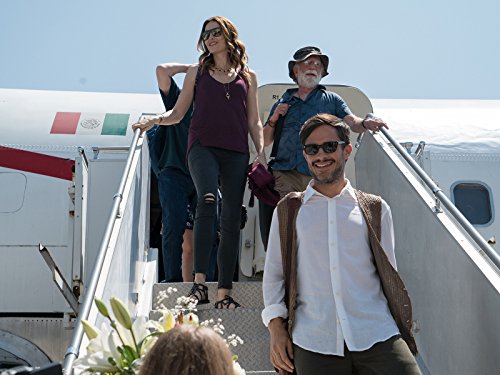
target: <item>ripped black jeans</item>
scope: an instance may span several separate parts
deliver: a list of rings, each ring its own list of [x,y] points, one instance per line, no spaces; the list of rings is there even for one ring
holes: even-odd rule
[[[203,146],[199,143],[195,143],[189,151],[188,162],[190,173],[197,191],[198,199],[194,227],[194,272],[207,274],[210,252],[214,239],[214,228],[217,210],[217,191],[219,182],[222,195],[222,207],[220,217],[220,228],[221,236],[218,251],[217,261],[218,265],[218,288],[232,289],[232,281],[238,257],[240,236],[241,209],[246,181],[246,171],[249,160],[249,154],[217,148]]]

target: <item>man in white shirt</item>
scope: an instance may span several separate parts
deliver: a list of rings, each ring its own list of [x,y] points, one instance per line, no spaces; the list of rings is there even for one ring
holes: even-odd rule
[[[289,313],[285,300],[285,286],[277,209],[274,213],[265,264],[263,287],[265,308],[262,313],[263,322],[269,328],[271,339],[271,362],[278,369],[288,372],[296,371],[298,375],[321,374],[421,374],[407,343],[401,338],[399,329],[390,311],[373,258],[367,225],[354,191],[344,174],[345,165],[352,151],[352,147],[349,143],[349,127],[332,115],[320,114],[307,120],[300,132],[301,143],[304,147],[304,155],[313,179],[303,194],[295,225],[297,252],[296,281],[297,293],[293,324],[293,340],[287,330]],[[380,243],[390,263],[395,270],[394,237],[391,212],[388,204],[382,201]]]

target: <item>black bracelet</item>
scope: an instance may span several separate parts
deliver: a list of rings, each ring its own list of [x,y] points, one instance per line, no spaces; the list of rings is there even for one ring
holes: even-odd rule
[[[270,120],[269,119],[266,123],[266,125],[270,126],[271,128],[275,128],[275,123],[274,126]]]
[[[364,129],[367,129],[365,125],[365,120],[367,119],[363,119],[362,121],[362,125]]]
[[[161,121],[162,122],[164,118],[163,119],[163,115],[159,115],[160,118],[158,124],[161,125]]]

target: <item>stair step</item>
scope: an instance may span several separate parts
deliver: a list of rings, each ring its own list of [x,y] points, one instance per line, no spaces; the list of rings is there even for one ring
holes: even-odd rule
[[[261,308],[239,308],[234,310],[212,309],[200,310],[195,312],[199,319],[200,323],[209,320],[213,320],[214,324],[221,318],[221,323],[224,327],[224,339],[233,334],[235,334],[240,337],[244,343],[231,348],[232,353],[238,355],[238,361],[245,370],[260,371],[272,371],[273,368],[269,359],[269,333],[267,329],[263,324],[261,318]],[[150,318],[157,320],[161,317],[161,312],[157,310],[153,310],[150,314]]]
[[[219,318],[225,329],[225,337],[234,334],[238,335],[242,339],[244,343],[235,347],[231,347],[231,351],[238,356],[238,360],[242,367],[249,370],[258,371],[268,371],[273,369],[269,359],[269,333],[267,329],[263,324],[261,318],[261,309],[247,308],[239,308],[235,310],[228,310],[214,309],[198,311],[197,314],[201,321],[212,319],[216,322]]]
[[[153,285],[153,309],[157,309],[161,308],[160,304],[163,304],[167,308],[174,308],[178,297],[187,295],[192,286],[192,283],[161,283]],[[243,307],[263,309],[262,283],[249,281],[250,282],[239,282],[233,283],[232,296],[234,300],[241,304]],[[198,306],[198,310],[205,310],[213,307],[213,303],[216,301],[217,283],[213,282],[207,283],[209,291],[209,298],[211,303],[207,305],[202,305]],[[178,291],[170,294],[166,291],[170,288],[174,288]],[[162,298],[160,302],[157,298],[161,295],[165,295],[169,298]]]
[[[243,306],[242,308],[226,310],[222,309],[215,309],[213,304],[216,299],[217,283],[208,283],[210,304],[198,306],[196,312],[201,322],[212,319],[216,322],[219,318],[225,329],[224,338],[236,333],[245,343],[231,348],[232,353],[238,355],[238,361],[247,373],[272,374],[274,371],[269,359],[269,332],[262,322],[261,315],[263,307],[262,282],[248,281],[250,282],[237,282],[233,284],[232,297]],[[178,297],[186,295],[192,287],[192,283],[163,283],[153,285],[153,309],[150,314],[151,319],[157,319],[161,316],[157,309],[165,308],[174,309]],[[175,288],[176,292],[168,293],[168,288]],[[163,294],[169,298],[162,298]]]

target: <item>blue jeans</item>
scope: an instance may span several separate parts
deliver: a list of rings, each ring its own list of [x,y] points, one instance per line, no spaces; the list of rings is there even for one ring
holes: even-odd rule
[[[192,207],[196,207],[196,191],[192,180],[190,176],[175,168],[165,168],[158,174],[158,187],[160,200],[160,204],[162,209],[162,246],[163,264],[166,282],[182,282],[182,251],[183,235],[185,230],[188,217],[187,207],[189,203]]]

